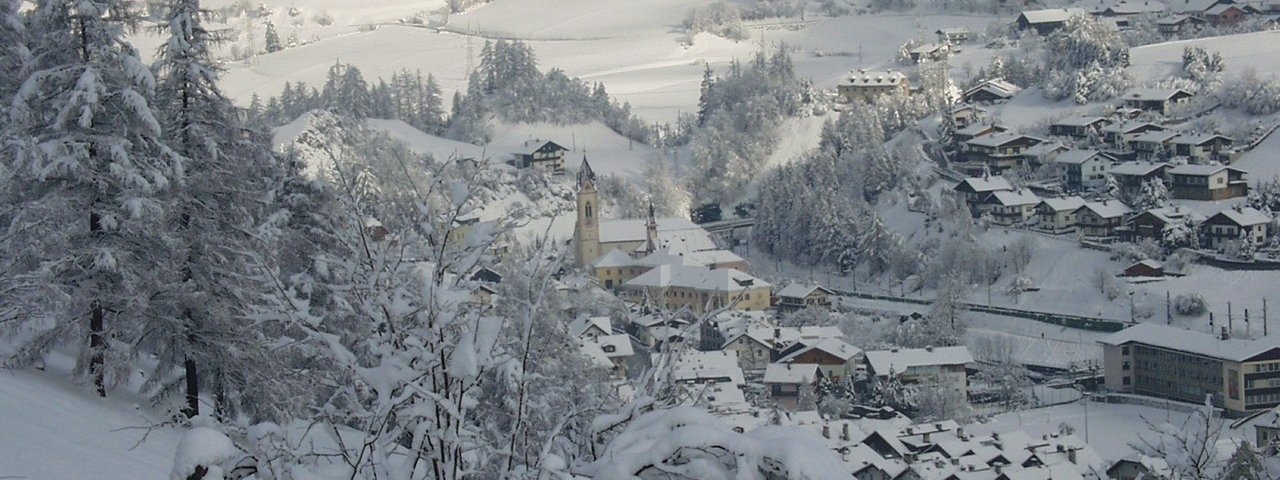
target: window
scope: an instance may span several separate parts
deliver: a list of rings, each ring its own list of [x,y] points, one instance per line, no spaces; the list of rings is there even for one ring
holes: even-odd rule
[[[1122,366],[1122,370],[1126,371],[1130,370],[1131,366],[1130,367],[1130,362],[1126,361],[1124,361]]]
[[[593,213],[592,206],[589,202],[585,204],[585,217],[588,219],[592,218]]]
[[[1129,346],[1122,346],[1121,350],[1121,354],[1126,356],[1130,354],[1129,350]]]
[[[1122,377],[1122,385],[1127,386],[1131,385],[1131,377],[1127,376],[1123,376],[1125,377]]]

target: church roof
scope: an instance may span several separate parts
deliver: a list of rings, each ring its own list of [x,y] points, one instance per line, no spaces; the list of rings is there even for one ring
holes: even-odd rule
[[[661,218],[656,220],[658,233],[659,247],[682,253],[718,249],[708,233],[690,220],[682,218]],[[601,244],[616,243],[643,242],[647,241],[647,219],[624,219],[603,221],[600,226],[600,240]]]
[[[578,173],[577,180],[578,186],[582,187],[587,180],[593,184],[594,184],[596,178],[594,172],[591,168],[585,155],[584,154],[582,163]]]

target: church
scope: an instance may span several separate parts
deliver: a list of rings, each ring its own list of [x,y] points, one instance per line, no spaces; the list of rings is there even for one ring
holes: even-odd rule
[[[747,262],[731,251],[720,249],[706,230],[685,218],[657,218],[651,203],[646,219],[604,220],[600,218],[602,209],[594,173],[585,157],[577,177],[577,213],[574,234],[575,257],[578,268],[589,273],[605,288],[619,290],[628,298],[638,301],[655,301],[673,309],[688,307],[699,313],[709,306],[717,307],[731,304],[742,310],[764,310],[770,307],[770,285],[746,273]]]

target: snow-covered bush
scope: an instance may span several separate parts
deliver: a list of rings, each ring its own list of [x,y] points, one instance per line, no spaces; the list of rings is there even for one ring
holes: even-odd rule
[[[691,42],[693,36],[699,33],[705,32],[733,40],[744,40],[749,38],[750,34],[743,24],[742,14],[736,6],[720,1],[699,8],[690,9],[681,25],[686,30]]]
[[[1208,305],[1205,297],[1199,293],[1184,293],[1174,296],[1174,308],[1177,313],[1184,316],[1197,317],[1204,315],[1208,310]]]

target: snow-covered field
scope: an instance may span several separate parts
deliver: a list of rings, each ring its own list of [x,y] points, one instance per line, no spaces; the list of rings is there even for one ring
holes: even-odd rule
[[[1280,73],[1280,31],[1265,31],[1259,32],[1162,43],[1133,48],[1130,52],[1131,65],[1127,70],[1137,83],[1154,82],[1168,78],[1180,70],[1183,50],[1188,47],[1197,46],[1221,54],[1225,62],[1227,77],[1235,77],[1247,69],[1252,68],[1263,78]]]
[[[89,389],[71,384],[69,378],[41,371],[0,369],[0,442],[0,478],[25,479],[78,479],[127,480],[168,478],[180,432],[166,426],[148,432],[145,428],[160,421],[144,408],[140,409],[127,393],[117,390],[107,399],[92,397]]]

